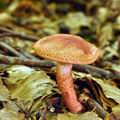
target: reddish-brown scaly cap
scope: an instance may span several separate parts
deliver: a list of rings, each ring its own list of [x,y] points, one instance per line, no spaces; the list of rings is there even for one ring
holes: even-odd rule
[[[42,57],[49,59],[58,61],[59,62],[75,64],[89,64],[94,62],[98,57],[100,52],[99,53],[99,49],[92,44],[86,41],[82,38],[74,35],[62,34],[58,34],[49,36],[46,37],[41,39],[33,45],[35,49],[37,54]]]

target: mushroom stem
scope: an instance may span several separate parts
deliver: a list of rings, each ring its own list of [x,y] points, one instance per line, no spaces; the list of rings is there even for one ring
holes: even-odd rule
[[[66,106],[71,112],[76,113],[82,110],[82,104],[79,102],[78,102],[76,93],[74,87],[74,85],[71,73],[72,65],[73,64],[58,63],[56,69],[56,75],[58,86],[61,92],[62,96],[64,100],[64,102]]]

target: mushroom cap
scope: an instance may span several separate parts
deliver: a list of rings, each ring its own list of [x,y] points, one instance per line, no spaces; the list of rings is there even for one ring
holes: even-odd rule
[[[98,57],[100,53],[99,49],[92,44],[86,41],[82,38],[78,36],[74,35],[64,34],[55,34],[57,35],[53,35],[45,37],[36,42],[33,47],[38,55],[44,58],[45,58],[53,60],[63,63],[76,64],[89,64],[94,62]]]

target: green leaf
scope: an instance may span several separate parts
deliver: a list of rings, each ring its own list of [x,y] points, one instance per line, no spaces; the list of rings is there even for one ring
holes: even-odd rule
[[[103,80],[95,78],[92,79],[97,82],[101,87],[103,91],[103,92],[107,98],[112,98],[113,99],[118,103],[120,103],[120,89],[115,86],[112,85]]]
[[[102,47],[109,44],[109,41],[108,40],[113,38],[113,33],[112,24],[109,23],[107,24],[100,29],[99,37],[100,35],[99,39],[99,43],[101,44],[98,44]]]
[[[74,13],[69,13],[67,17],[65,19],[65,24],[72,29],[75,29],[80,27],[81,26],[90,26],[91,22],[91,19],[83,14],[82,12],[78,12]]]
[[[85,113],[80,115],[80,114],[66,113],[62,114],[58,114],[58,116],[57,120],[100,120],[100,119],[96,113],[92,112],[87,112]]]
[[[23,80],[28,76],[34,71],[35,71],[35,70],[29,67],[21,65],[13,65],[13,66],[6,69],[7,73],[9,74],[8,77],[9,78],[5,78],[5,82],[8,84],[15,84],[20,81]]]
[[[116,64],[112,64],[112,70],[113,70],[120,73],[120,65]]]
[[[0,111],[0,120],[27,120],[23,117],[25,116],[17,112],[13,111],[9,109],[3,109],[1,110]]]
[[[93,112],[86,112],[82,114],[75,114],[68,112],[69,113],[64,113],[56,115],[53,115],[47,114],[45,119],[48,120],[101,120],[103,119],[99,118],[97,114]]]
[[[17,98],[22,99],[20,100],[32,101],[37,98],[41,96],[47,95],[53,92],[51,91],[55,88],[52,88],[55,86],[55,82],[50,79],[46,74],[44,71],[35,71],[33,72],[24,80],[19,83],[16,87],[14,91],[11,91],[11,97],[12,99]]]
[[[7,109],[8,109],[18,112],[20,109],[17,104],[13,101],[10,101],[10,100],[6,102],[3,102],[3,106]]]
[[[48,114],[50,113],[46,114],[45,119],[46,120],[57,120],[57,115],[55,114]]]

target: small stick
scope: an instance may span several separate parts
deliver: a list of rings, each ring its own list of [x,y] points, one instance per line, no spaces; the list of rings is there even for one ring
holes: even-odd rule
[[[41,67],[50,68],[54,66],[54,63],[49,61],[45,61],[44,59],[44,61],[40,60],[39,61],[27,59],[23,59],[18,57],[13,57],[7,56],[0,54],[0,63],[9,64],[15,65],[16,64],[25,65],[35,67]]]
[[[18,64],[30,66],[35,67],[39,67],[50,68],[55,66],[55,63],[54,63],[50,61],[41,61],[43,60],[39,61],[41,60],[37,61],[37,60],[24,59],[16,57],[5,56],[5,55],[0,54],[0,62],[6,64]],[[73,67],[73,71],[74,70],[82,72],[88,73],[94,76],[94,77],[103,78],[103,77],[107,79],[120,79],[120,74],[118,73],[115,74],[109,71],[105,70],[103,70],[103,69],[88,65],[74,65]]]
[[[85,102],[83,103],[87,105],[85,106],[89,106],[89,108],[93,110],[93,111],[99,115],[99,117],[101,117],[103,119],[107,118],[106,117],[110,119],[111,120],[116,120],[116,119],[113,114],[108,113],[98,102],[91,97],[85,93],[81,94],[80,102],[81,101]]]
[[[120,79],[120,74],[117,73],[115,74],[107,70],[106,70],[96,67],[89,65],[74,65],[73,68],[74,70],[83,72],[91,74],[95,77],[103,78],[110,79],[116,79],[114,78],[119,79]]]
[[[31,41],[35,41],[34,42],[40,39],[34,36],[26,35],[16,32],[13,31],[3,27],[0,27],[0,37],[6,37],[7,36],[16,37],[27,40]]]
[[[37,60],[37,61],[40,60],[40,59],[29,53],[20,49],[20,52],[25,56],[30,59]]]
[[[9,45],[3,42],[0,42],[0,47],[1,47],[6,50],[10,52],[14,55],[21,58],[26,58],[26,57],[15,49],[13,48]]]
[[[104,119],[105,117],[109,115],[109,113],[103,109],[101,105],[96,101],[92,98],[89,98],[87,101],[87,103],[91,109],[95,109],[94,110],[100,117]]]

